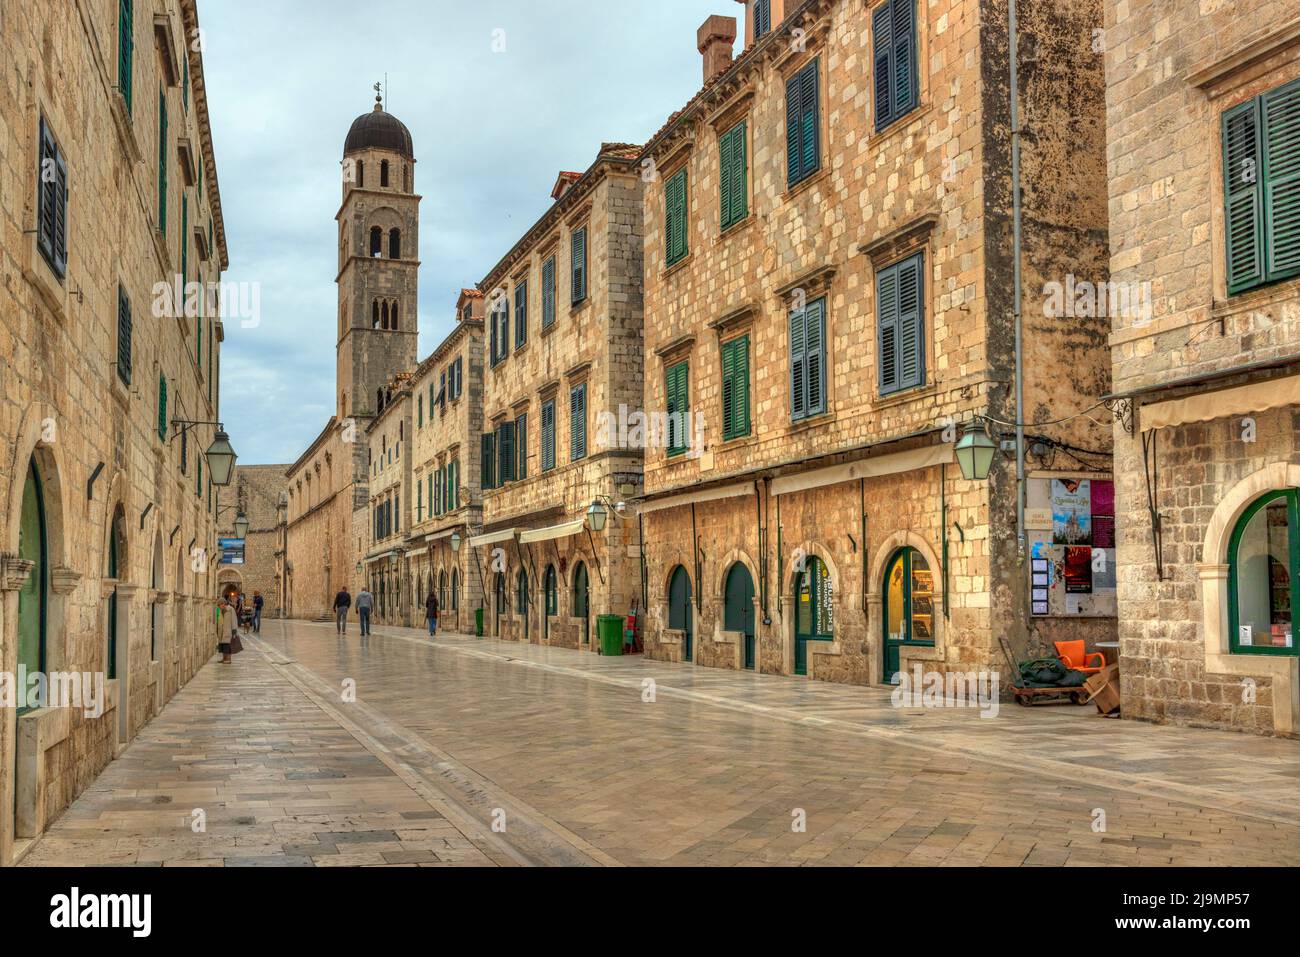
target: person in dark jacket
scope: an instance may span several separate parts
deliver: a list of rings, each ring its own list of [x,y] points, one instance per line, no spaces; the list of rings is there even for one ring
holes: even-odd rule
[[[352,599],[347,587],[345,585],[337,594],[333,605],[336,621],[336,632],[340,635],[346,635],[347,616],[352,603]]]
[[[435,636],[439,614],[439,607],[436,595],[431,591],[428,595],[425,604],[426,618],[428,625],[430,638]]]
[[[260,633],[260,627],[264,603],[264,599],[259,590],[255,590],[253,600],[253,616],[252,625],[254,633]]]

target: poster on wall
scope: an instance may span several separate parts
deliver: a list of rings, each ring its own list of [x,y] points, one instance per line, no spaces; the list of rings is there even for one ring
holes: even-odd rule
[[[222,538],[219,542],[221,549],[221,556],[220,565],[241,565],[245,563],[245,540],[241,538]]]
[[[1098,548],[1114,549],[1115,545],[1114,494],[1114,482],[1105,480],[1091,480],[1091,495],[1092,545]]]
[[[1092,544],[1092,511],[1090,479],[1051,479],[1051,500],[1053,524],[1053,543],[1059,545],[1076,546]]]
[[[1037,617],[1114,617],[1117,612],[1115,561],[1114,484],[1109,478],[1032,477],[1027,484],[1026,534],[1030,551],[1029,575],[1031,614]],[[1030,514],[1039,521],[1029,522]]]

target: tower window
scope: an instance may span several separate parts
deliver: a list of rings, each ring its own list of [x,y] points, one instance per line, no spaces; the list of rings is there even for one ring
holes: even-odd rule
[[[382,229],[375,225],[370,232],[370,257],[379,257],[382,253]]]
[[[358,160],[356,163],[356,185],[359,187],[364,187],[365,183],[365,166],[364,161]]]
[[[389,232],[389,258],[394,259],[401,259],[401,234],[400,229],[394,228]]]
[[[391,304],[390,321],[390,330],[395,331],[398,329],[398,302],[394,300]]]
[[[389,187],[389,164],[388,160],[383,160],[381,163],[381,187]]]
[[[372,308],[372,329],[378,329],[380,324],[380,307],[379,302],[377,299],[373,301]]]

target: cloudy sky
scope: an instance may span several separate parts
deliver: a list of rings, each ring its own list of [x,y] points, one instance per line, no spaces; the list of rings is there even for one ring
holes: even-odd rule
[[[226,281],[260,283],[261,321],[254,329],[228,320],[222,366],[222,415],[243,463],[292,463],[334,412],[337,213],[343,140],[353,119],[373,107],[372,84],[388,74],[388,109],[411,129],[416,153],[416,190],[421,193],[419,355],[424,358],[449,331],[459,288],[475,285],[551,203],[549,192],[560,169],[585,170],[603,140],[642,143],[697,91],[703,74],[694,32],[710,13],[737,16],[744,10],[733,0],[493,0],[309,0],[215,0],[198,4],[206,41],[205,70],[230,258]],[[493,52],[494,40],[504,39],[505,52]]]

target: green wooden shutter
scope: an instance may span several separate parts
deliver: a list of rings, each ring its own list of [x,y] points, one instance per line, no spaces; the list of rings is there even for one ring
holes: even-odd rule
[[[825,299],[819,299],[807,307],[805,318],[805,363],[807,388],[806,399],[807,415],[812,416],[824,412],[826,408],[825,359]]]
[[[819,113],[819,84],[818,61],[814,60],[801,73],[801,119],[802,176],[806,178],[820,168]]]
[[[117,367],[118,375],[125,384],[130,385],[132,368],[132,322],[131,305],[123,287],[119,286],[118,309],[118,322]]]
[[[792,310],[789,317],[789,350],[790,372],[791,416],[794,421],[807,416],[806,328],[807,308]]]
[[[158,166],[158,229],[165,234],[167,227],[167,154],[168,122],[164,90],[160,85],[159,90],[159,103],[158,126],[159,133]]]
[[[923,280],[921,255],[917,255],[898,264],[899,389],[920,386],[924,381]]]
[[[119,14],[118,85],[129,113],[132,107],[133,49],[133,0],[119,0]]]
[[[57,276],[63,278],[66,272],[67,247],[66,241],[67,171],[65,162],[52,133],[42,115],[40,122],[40,151],[37,230],[38,234],[38,248]]]
[[[484,489],[491,489],[495,487],[494,474],[494,434],[486,433],[481,436],[481,484]]]
[[[587,235],[586,226],[572,233],[571,242],[571,300],[573,304],[579,303],[587,297]]]
[[[878,388],[882,395],[899,389],[898,331],[898,276],[896,267],[890,267],[880,271],[877,277],[877,318]]]
[[[722,352],[723,439],[727,440],[748,435],[750,430],[748,336],[743,336],[724,344]]]
[[[497,433],[498,459],[498,475],[500,484],[515,480],[515,463],[514,422],[503,422],[498,426]]]
[[[1263,197],[1265,250],[1265,281],[1272,282],[1300,274],[1300,79],[1261,94],[1263,154]]]
[[[556,316],[556,266],[555,257],[553,256],[546,260],[542,268],[542,329],[548,328],[554,323]]]
[[[1232,294],[1257,285],[1263,280],[1263,221],[1261,197],[1261,156],[1258,103],[1253,99],[1222,113],[1222,138],[1225,204],[1225,238],[1227,265],[1227,290]]]
[[[555,404],[553,400],[547,402],[542,406],[541,419],[541,440],[542,444],[541,455],[541,470],[546,471],[555,468]]]
[[[586,392],[586,386],[584,384],[572,389],[570,397],[570,461],[577,461],[585,458],[587,453],[586,442],[587,437]]]
[[[756,41],[760,39],[771,30],[771,23],[770,0],[755,0],[753,9],[754,23],[754,40]]]
[[[684,361],[675,364],[666,371],[665,380],[668,419],[667,454],[671,456],[683,454],[688,449],[689,371],[689,363]]]
[[[685,257],[688,251],[686,215],[687,217],[687,196],[686,169],[681,169],[669,180],[665,191],[666,221],[667,264],[671,266]]]
[[[918,103],[916,48],[915,0],[891,0],[893,52],[891,102],[891,121],[905,114],[915,107]]]
[[[527,341],[527,307],[528,285],[526,279],[515,286],[515,349],[521,346]]]
[[[158,420],[157,425],[158,435],[161,440],[166,441],[168,428],[168,416],[167,412],[168,402],[168,388],[165,376],[160,374],[158,392]]]
[[[720,138],[720,195],[721,227],[724,229],[747,217],[747,188],[746,125],[743,121]]]
[[[423,478],[416,482],[417,496],[417,523],[423,520],[424,486]]]
[[[893,68],[894,47],[892,29],[893,20],[889,3],[883,3],[872,12],[872,54],[875,115],[875,129],[880,130],[892,120],[892,109],[890,93]]]
[[[787,186],[793,186],[801,180],[802,156],[800,129],[801,82],[798,74],[786,82],[786,98],[787,172]]]
[[[517,477],[521,480],[527,478],[527,413],[516,417],[514,429],[517,454]]]
[[[188,279],[188,197],[182,194],[182,219],[180,240],[181,244],[180,257],[181,264],[182,286]]]

